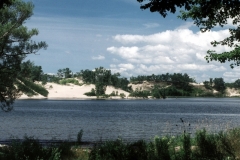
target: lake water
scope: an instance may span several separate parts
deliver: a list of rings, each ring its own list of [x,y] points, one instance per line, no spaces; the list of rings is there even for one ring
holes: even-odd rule
[[[39,139],[48,140],[56,139],[57,140],[75,140],[78,132],[83,128],[83,141],[95,141],[120,138],[129,141],[143,139],[148,140],[156,135],[174,135],[182,133],[185,130],[190,133],[194,133],[197,129],[205,128],[212,131],[218,131],[240,126],[240,99],[236,98],[183,98],[179,99],[153,100],[17,100],[14,105],[14,110],[8,113],[0,112],[1,127],[0,134],[2,140],[14,137],[23,138],[24,135],[33,136]],[[184,123],[180,122],[182,117]]]

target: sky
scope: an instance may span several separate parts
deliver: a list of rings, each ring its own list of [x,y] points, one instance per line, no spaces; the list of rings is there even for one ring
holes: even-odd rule
[[[233,70],[229,67],[230,63],[208,62],[203,58],[207,55],[207,50],[215,50],[219,52],[229,51],[231,48],[223,47],[212,48],[210,42],[214,40],[221,40],[230,35],[227,28],[216,27],[213,31],[202,33],[199,30],[191,21],[184,21],[177,18],[177,14],[169,14],[165,19],[158,13],[152,13],[148,10],[140,10],[140,4],[135,0],[103,0],[99,1],[93,0],[57,0],[31,0],[35,7],[34,14],[25,24],[29,29],[37,28],[40,34],[32,39],[36,41],[46,41],[49,47],[45,50],[41,50],[35,55],[28,55],[26,60],[31,60],[37,65],[42,66],[44,73],[57,73],[58,69],[69,68],[74,72],[87,69],[92,70],[101,66],[107,69],[111,69],[112,73],[119,72],[122,77],[129,77],[133,76],[172,73],[186,73],[193,78],[199,83],[212,78],[224,78],[225,82],[233,82],[240,77],[240,68],[236,66]]]

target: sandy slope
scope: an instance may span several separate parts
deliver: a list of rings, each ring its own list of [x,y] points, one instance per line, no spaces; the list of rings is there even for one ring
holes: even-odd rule
[[[240,96],[240,91],[235,89],[227,88],[226,90],[227,96],[233,97],[234,96],[238,96],[236,97]]]
[[[62,85],[54,83],[47,83],[44,87],[48,90],[49,94],[47,98],[49,99],[91,99],[96,98],[95,96],[89,97],[85,95],[83,93],[90,92],[92,88],[95,88],[95,85],[92,84],[88,85],[85,84],[81,86],[71,84],[67,85]],[[126,95],[126,98],[130,98],[129,95],[129,93],[120,89],[117,89],[111,86],[108,86],[105,93],[107,94],[111,94],[114,91],[118,91],[118,94],[123,93]],[[142,88],[144,90],[146,90],[152,87],[152,84],[148,83],[149,82],[145,82],[142,84],[131,84],[134,91],[137,87],[138,89]],[[231,97],[234,96],[240,96],[240,91],[238,90],[227,88],[226,90],[227,96]],[[23,95],[18,99],[41,99],[46,98],[40,95],[31,97],[25,96],[27,95]],[[194,86],[203,87],[203,84],[191,84]],[[121,97],[110,97],[110,98],[114,99],[118,99]]]
[[[67,85],[61,85],[53,83],[47,83],[45,86],[49,93],[47,98],[49,99],[88,99],[97,98],[95,97],[89,97],[83,94],[89,92],[90,92],[92,88],[95,88],[95,85],[91,84],[89,85],[85,85],[85,84],[81,86],[71,84]],[[127,97],[129,94],[129,93],[120,89],[117,89],[111,86],[108,86],[106,90],[106,94],[109,94],[113,92],[114,91],[118,91],[119,95],[121,93],[124,93]],[[29,99],[27,98],[39,99],[46,98],[40,95],[31,97],[25,96],[27,95],[23,95],[18,99]],[[114,98],[121,98],[119,97],[111,97]]]

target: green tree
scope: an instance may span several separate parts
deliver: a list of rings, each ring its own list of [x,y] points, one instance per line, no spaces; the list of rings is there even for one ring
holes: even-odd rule
[[[4,5],[0,9],[0,54],[0,98],[1,106],[3,110],[8,111],[12,109],[12,105],[14,101],[21,93],[21,91],[26,91],[25,88],[31,89],[27,87],[25,82],[20,72],[21,68],[21,64],[24,58],[29,54],[33,54],[37,53],[41,49],[45,49],[48,45],[44,42],[36,42],[30,39],[34,36],[38,34],[38,29],[33,29],[29,30],[26,26],[23,25],[27,19],[29,19],[33,13],[34,5],[30,2],[26,2],[19,0],[10,0],[8,5]],[[16,87],[15,83],[17,83],[23,87]]]
[[[72,72],[69,68],[65,68],[63,69],[64,77],[67,78],[72,78],[73,73]]]
[[[104,95],[106,90],[107,85],[110,85],[111,83],[111,70],[104,69],[103,67],[98,67],[100,68],[95,68],[95,88],[96,94],[97,96]]]
[[[120,84],[119,77],[120,77],[120,73],[113,73],[115,74],[111,75],[111,84],[114,86],[119,88]]]
[[[223,94],[226,88],[225,86],[225,82],[224,82],[223,78],[216,78],[213,80],[214,86],[212,87]]]
[[[36,66],[33,61],[32,63],[30,60],[27,61],[22,63],[21,65],[21,69],[20,74],[25,77],[34,82],[35,81],[41,81],[42,79],[43,71],[41,66]]]
[[[81,71],[77,73],[77,77],[82,79],[83,81],[83,82],[87,83],[91,83],[95,84],[95,72],[87,69],[85,70],[81,70]]]
[[[60,78],[64,78],[64,74],[62,69],[59,69],[57,73],[57,76]]]
[[[152,98],[153,97],[158,99],[161,98],[165,99],[166,98],[165,89],[166,88],[159,86],[161,85],[154,85],[151,91]]]
[[[12,1],[10,0],[1,0],[0,3],[0,9],[4,7],[4,6],[8,6],[12,4]]]
[[[96,94],[97,94],[101,95],[105,93],[105,88],[106,90],[107,85],[111,85],[117,88],[120,88],[126,91],[130,91],[132,90],[131,87],[128,86],[129,82],[127,78],[120,77],[120,73],[117,73],[111,74],[111,70],[104,69],[103,67],[98,67],[100,68],[95,68],[95,70],[93,71],[86,69],[88,70],[81,70],[81,71],[76,73],[76,77],[83,80],[84,83],[91,83],[96,85]]]
[[[213,50],[208,50],[206,58],[207,62],[214,61],[218,61],[221,63],[228,61],[232,61],[231,68],[235,65],[240,66],[240,48],[239,44],[240,38],[240,28],[238,24],[236,24],[240,22],[240,9],[239,11],[240,5],[240,1],[236,0],[177,0],[136,0],[142,4],[140,8],[143,9],[150,9],[151,12],[156,12],[160,13],[164,17],[166,17],[168,13],[174,13],[178,11],[178,7],[182,9],[180,12],[179,18],[184,19],[182,20],[192,19],[195,25],[200,28],[201,32],[205,32],[210,30],[217,26],[221,26],[222,27],[227,25],[230,20],[233,25],[238,25],[238,26],[230,28],[229,29],[230,36],[220,41],[212,41],[211,44],[215,47],[219,45],[225,45],[233,48],[234,49],[228,52],[218,53]]]
[[[61,78],[72,78],[73,76],[73,75],[72,71],[68,68],[62,68],[64,69],[59,69],[57,73],[58,77]]]
[[[73,76],[73,75],[72,71],[68,68],[62,68],[64,69],[59,69],[57,73],[58,77],[61,78],[72,78]]]
[[[211,90],[213,89],[213,79],[211,77],[209,81],[204,81],[203,83],[205,88]]]
[[[236,88],[240,88],[240,79],[236,80],[234,83],[234,87]]]

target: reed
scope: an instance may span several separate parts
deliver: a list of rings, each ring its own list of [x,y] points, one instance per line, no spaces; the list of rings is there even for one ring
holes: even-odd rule
[[[83,130],[80,130],[78,134],[75,142],[63,142],[58,145],[53,144],[46,147],[41,145],[38,140],[31,137],[25,137],[23,141],[15,140],[8,146],[0,147],[0,160],[23,160],[27,159],[36,160],[44,159],[49,160],[236,160],[240,158],[240,128],[235,128],[217,132],[210,132],[205,129],[198,130],[193,135],[191,125],[180,118],[180,124],[175,127],[181,127],[181,133],[175,136],[171,135],[166,135],[160,137],[156,136],[150,141],[139,140],[134,142],[126,142],[119,138],[114,140],[98,143],[96,143],[91,149],[81,147],[82,141]]]

